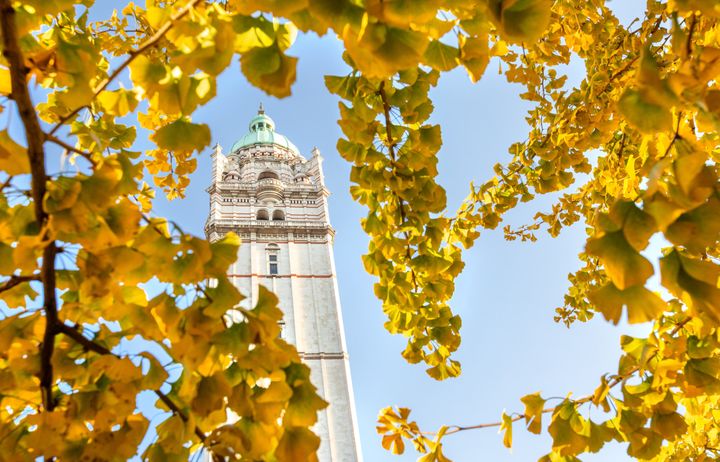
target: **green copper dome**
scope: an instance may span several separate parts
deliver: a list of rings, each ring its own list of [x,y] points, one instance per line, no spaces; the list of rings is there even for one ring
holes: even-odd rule
[[[289,150],[298,155],[300,150],[285,136],[275,132],[275,123],[270,117],[266,115],[261,104],[257,115],[250,120],[249,127],[249,132],[234,143],[230,152],[236,152],[237,150],[256,145],[276,145]]]

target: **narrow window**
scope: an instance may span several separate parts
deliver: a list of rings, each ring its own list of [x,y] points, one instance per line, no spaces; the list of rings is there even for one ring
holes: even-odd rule
[[[280,250],[278,244],[269,244],[266,249],[267,254],[268,275],[279,275],[279,261],[278,254]]]

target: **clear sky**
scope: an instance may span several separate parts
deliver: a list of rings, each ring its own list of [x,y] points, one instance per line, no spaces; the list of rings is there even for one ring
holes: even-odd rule
[[[545,397],[562,397],[571,391],[578,397],[593,392],[602,374],[616,371],[621,333],[643,333],[644,329],[610,325],[600,317],[568,329],[552,320],[554,308],[560,305],[568,285],[567,274],[580,266],[576,254],[584,247],[584,226],[575,226],[554,240],[543,235],[535,244],[504,241],[501,231],[485,231],[473,249],[465,253],[466,269],[459,278],[452,306],[463,318],[463,340],[458,356],[464,365],[461,378],[438,383],[426,375],[421,365],[409,365],[399,356],[405,339],[390,336],[383,328],[384,316],[372,290],[373,278],[364,272],[360,258],[368,242],[358,223],[366,212],[349,198],[349,166],[334,150],[339,137],[337,100],[324,89],[323,74],[345,75],[348,71],[340,59],[341,45],[332,37],[300,36],[290,52],[301,58],[292,97],[276,100],[249,86],[236,65],[221,76],[218,86],[218,98],[197,112],[193,119],[210,125],[214,142],[219,142],[226,150],[247,131],[247,124],[261,101],[281,133],[289,137],[307,158],[316,145],[325,159],[325,178],[331,192],[330,207],[332,223],[336,230],[335,253],[363,452],[367,462],[416,460],[413,452],[399,458],[383,450],[374,426],[378,410],[390,404],[410,407],[422,428],[430,431],[443,424],[466,425],[498,421],[502,411],[523,411],[519,397],[540,390]],[[442,124],[444,144],[440,154],[440,183],[446,188],[451,212],[467,194],[469,181],[481,182],[491,177],[493,163],[508,159],[507,146],[526,137],[526,126],[523,118],[527,105],[518,97],[519,87],[508,85],[498,73],[498,62],[491,62],[481,82],[473,86],[461,68],[443,76],[432,95],[436,108],[432,121]],[[445,453],[456,461],[533,461],[550,450],[550,438],[528,434],[518,422],[515,427],[515,443],[512,452],[505,449],[495,429],[459,433],[445,438]],[[158,201],[156,213],[177,220],[187,230],[201,234],[209,205],[205,189],[210,181],[209,150],[201,155],[186,199],[168,204]],[[543,197],[508,214],[507,221],[516,224],[530,222],[536,210],[548,211],[552,198]],[[613,3],[627,23],[645,7],[643,0],[625,0]],[[619,444],[598,455],[586,456],[582,460],[615,461],[630,459]]]
[[[278,101],[251,87],[240,73],[237,59],[218,81],[218,98],[196,112],[193,120],[211,125],[213,141],[227,149],[247,131],[247,124],[261,101],[281,133],[289,137],[307,158],[315,145],[322,151],[327,185],[331,191],[330,210],[332,223],[336,230],[335,255],[363,451],[366,462],[412,461],[417,455],[394,456],[382,449],[374,427],[378,410],[389,405],[409,406],[422,429],[432,431],[443,424],[469,425],[500,420],[501,411],[522,412],[520,397],[540,390],[544,397],[582,396],[594,391],[602,374],[616,372],[621,333],[643,333],[644,327],[611,326],[600,317],[568,329],[552,320],[555,307],[560,305],[568,283],[566,275],[579,267],[577,253],[584,247],[585,233],[582,225],[573,227],[554,240],[544,235],[534,244],[504,241],[501,231],[485,231],[465,257],[467,265],[458,280],[452,308],[463,317],[463,341],[457,357],[463,363],[462,377],[438,383],[426,375],[422,366],[407,364],[400,355],[406,341],[383,330],[384,316],[371,288],[375,280],[364,271],[360,258],[369,241],[359,224],[366,211],[349,197],[349,164],[337,155],[334,147],[339,136],[337,100],[324,89],[323,74],[346,75],[347,69],[340,59],[342,45],[331,37],[318,38],[314,35],[300,36],[289,53],[299,57],[298,78],[291,97]],[[481,82],[473,86],[461,68],[443,76],[432,94],[436,109],[431,120],[442,125],[444,143],[440,156],[440,181],[448,193],[449,210],[452,214],[469,190],[469,181],[481,182],[491,177],[493,163],[510,159],[506,147],[525,138],[527,128],[523,118],[527,106],[518,96],[520,87],[508,85],[498,73],[498,62],[491,62]],[[531,461],[550,451],[550,438],[528,434],[517,422],[512,453],[502,446],[502,437],[493,429],[471,431],[445,437],[446,456],[458,461]],[[192,176],[186,199],[168,203],[158,198],[154,214],[167,217],[179,223],[185,230],[201,236],[208,209],[208,194],[204,191],[210,181],[210,149],[199,155],[198,169]],[[535,211],[548,211],[552,197],[542,197],[508,214],[506,221],[514,225],[530,222]],[[619,10],[626,24],[644,9],[644,0],[617,0],[611,4]],[[612,445],[609,450],[582,460],[617,461],[629,459],[621,445]],[[125,2],[96,2],[102,11]],[[149,146],[146,133],[140,132],[137,146]],[[572,69],[576,79],[583,68]]]

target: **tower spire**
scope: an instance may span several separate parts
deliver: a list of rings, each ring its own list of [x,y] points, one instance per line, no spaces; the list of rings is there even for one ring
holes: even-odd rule
[[[258,114],[263,114],[265,113],[264,109],[263,104],[264,103],[260,102],[258,112]]]

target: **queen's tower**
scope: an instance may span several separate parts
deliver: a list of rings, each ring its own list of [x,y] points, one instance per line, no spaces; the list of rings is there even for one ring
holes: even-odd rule
[[[239,290],[249,298],[244,301],[249,306],[257,302],[258,286],[262,284],[278,295],[284,315],[283,338],[296,345],[304,362],[311,367],[313,383],[330,406],[322,412],[314,431],[322,438],[318,454],[319,462],[356,462],[361,460],[360,449],[347,351],[345,342],[332,245],[335,232],[329,222],[327,198],[330,192],[325,188],[320,152],[314,148],[308,161],[303,157],[296,146],[276,131],[274,121],[261,108],[250,122],[249,131],[234,144],[226,156],[219,145],[213,151],[212,183],[208,189],[210,196],[210,212],[205,229],[208,239],[215,240],[231,230],[242,238],[237,261],[231,267],[229,276]]]

